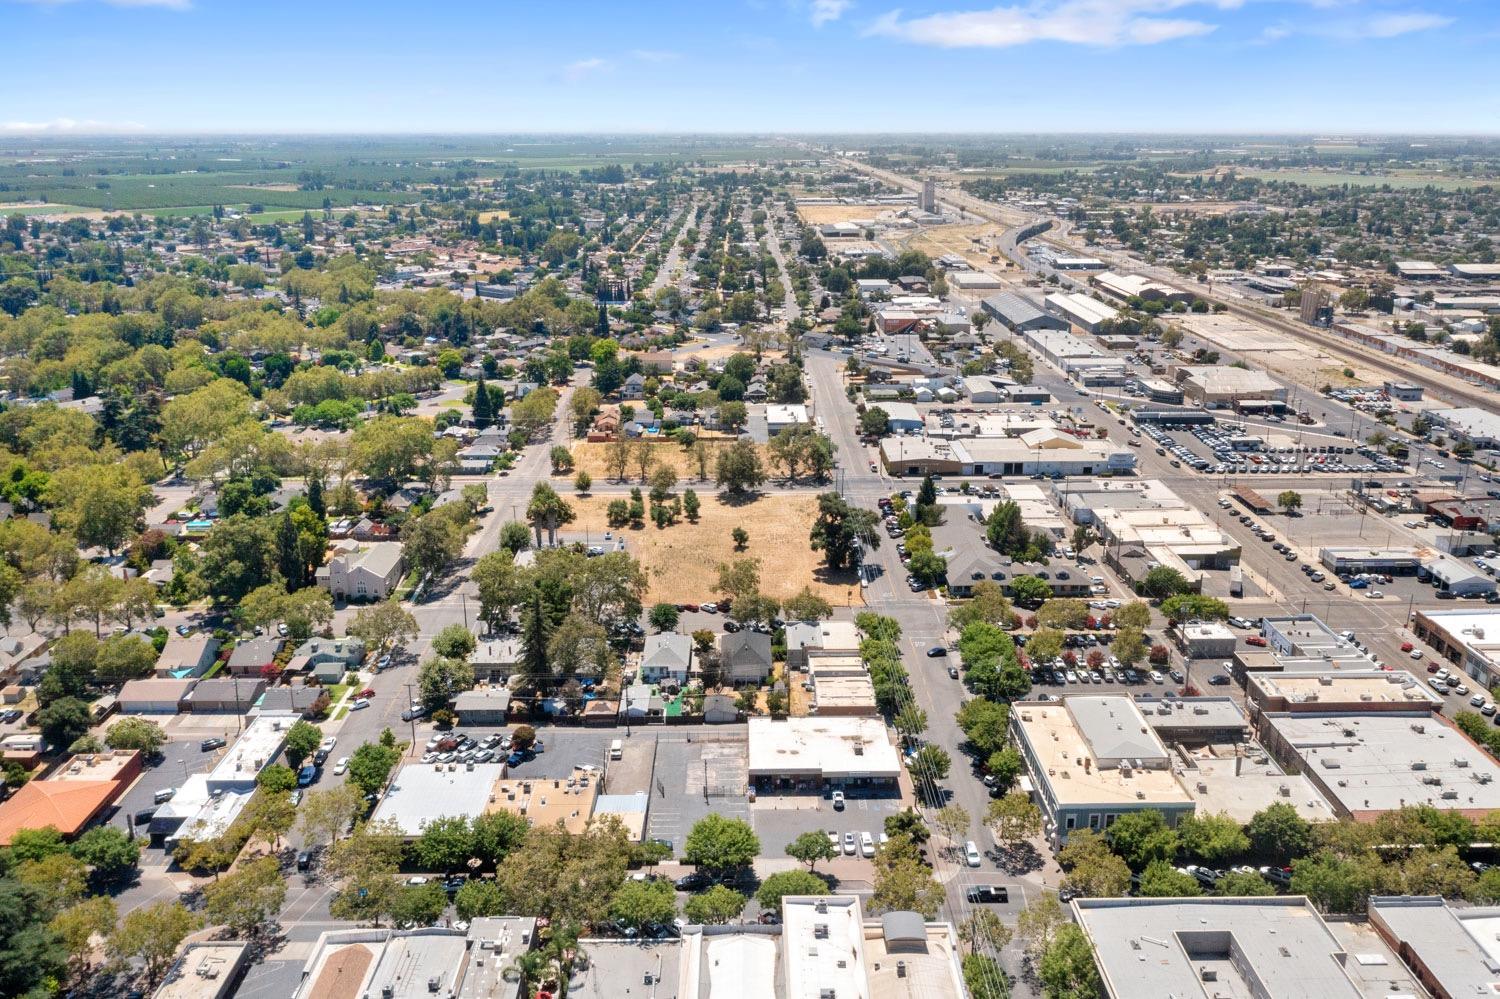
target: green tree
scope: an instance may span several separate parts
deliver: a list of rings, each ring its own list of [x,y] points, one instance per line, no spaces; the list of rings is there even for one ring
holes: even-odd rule
[[[627,880],[616,891],[610,903],[610,915],[623,926],[637,929],[648,924],[663,924],[669,922],[676,914],[676,896],[672,883],[665,880]]]
[[[89,970],[90,959],[94,951],[93,941],[95,937],[105,939],[115,929],[118,917],[116,903],[109,896],[96,896],[78,902],[54,916],[47,928],[60,940],[80,972]],[[14,954],[0,949],[0,955],[10,959]],[[0,987],[7,976],[0,972]]]
[[[987,809],[985,821],[992,828],[997,843],[1004,849],[1038,835],[1041,830],[1041,811],[1023,791],[1011,791],[1002,798],[991,801]]]
[[[667,632],[675,629],[679,619],[679,613],[675,605],[668,603],[658,603],[653,606],[649,615],[649,624],[659,632]]]
[[[1212,865],[1222,860],[1240,856],[1249,849],[1250,841],[1241,825],[1224,813],[1196,813],[1185,818],[1179,823],[1178,833],[1183,851]]]
[[[829,894],[828,885],[823,879],[809,872],[797,870],[778,872],[770,875],[764,879],[756,893],[756,899],[761,908],[768,911],[780,912],[781,900],[786,896],[819,896]]]
[[[288,793],[296,789],[296,773],[288,766],[281,764],[271,764],[261,771],[256,780],[257,787],[270,793]]]
[[[725,871],[748,866],[760,852],[760,843],[750,826],[742,820],[726,818],[716,814],[710,814],[696,823],[690,831],[686,840],[683,857],[684,862],[712,871]]]
[[[1101,993],[1102,985],[1093,956],[1093,949],[1082,929],[1075,924],[1068,924],[1059,928],[1054,938],[1043,954],[1038,966],[1038,973],[1047,999],[1092,999]]]
[[[1067,843],[1058,853],[1058,862],[1066,873],[1063,885],[1078,894],[1090,897],[1116,897],[1124,895],[1129,890],[1131,873],[1124,861],[1112,852],[1104,838],[1092,830],[1081,829],[1071,832]]]
[[[138,866],[141,850],[141,842],[128,836],[125,832],[114,826],[99,826],[87,830],[72,843],[71,852],[78,860],[88,865],[96,883],[109,884],[118,883]]]
[[[477,646],[477,639],[463,624],[455,623],[443,628],[432,640],[432,647],[434,654],[441,658],[454,659],[467,659]]]
[[[1286,864],[1297,858],[1307,856],[1313,849],[1315,836],[1312,825],[1300,816],[1292,803],[1276,802],[1257,812],[1246,826],[1246,831],[1251,848],[1259,855],[1279,864]]]
[[[875,551],[879,548],[878,517],[874,512],[853,507],[837,493],[829,492],[818,495],[818,514],[810,534],[811,547],[815,551],[823,551],[825,562],[830,569],[839,570],[852,568],[861,546]]]
[[[1153,599],[1162,600],[1178,594],[1189,592],[1191,588],[1188,582],[1179,571],[1165,566],[1159,566],[1148,571],[1141,583],[1143,593]]]
[[[120,684],[129,680],[147,677],[153,672],[157,654],[149,640],[133,635],[122,635],[109,637],[100,645],[96,662],[96,676],[99,682],[109,684]]]
[[[287,884],[281,873],[279,861],[273,856],[265,856],[243,863],[235,871],[204,887],[204,913],[212,923],[224,925],[238,936],[254,936],[260,928],[275,920],[285,902]]]
[[[1114,655],[1124,664],[1131,666],[1138,662],[1145,656],[1147,651],[1143,636],[1139,630],[1131,628],[1122,628],[1117,631],[1112,647]]]
[[[1150,625],[1151,617],[1150,605],[1142,601],[1131,601],[1112,612],[1112,619],[1115,625],[1122,628],[1127,627],[1143,631]]]
[[[1303,499],[1300,493],[1294,490],[1289,489],[1278,493],[1277,504],[1287,515],[1292,515],[1302,507]]]
[[[289,730],[285,745],[284,752],[289,764],[294,768],[299,768],[303,762],[314,754],[322,741],[321,730],[307,721],[299,720]]]
[[[1140,869],[1154,860],[1169,861],[1174,858],[1179,849],[1178,833],[1168,826],[1162,812],[1153,809],[1126,812],[1120,816],[1109,829],[1108,836],[1111,846],[1134,868]]]
[[[943,890],[933,877],[931,868],[921,863],[911,845],[893,838],[876,853],[874,889],[870,899],[870,907],[873,912],[910,911],[920,912],[927,919],[934,919],[943,899]]]
[[[374,743],[364,743],[351,755],[348,766],[349,780],[365,794],[376,794],[380,792],[393,769],[400,760],[401,754],[398,749]]]
[[[347,628],[347,634],[362,640],[369,649],[377,654],[396,643],[413,640],[419,633],[419,627],[414,616],[393,599],[360,608],[356,611]],[[481,601],[484,592],[481,588]]]
[[[833,610],[829,602],[812,591],[810,587],[804,586],[799,592],[783,603],[782,610],[788,620],[803,621],[813,621],[826,619],[832,616]]]
[[[839,850],[822,831],[813,830],[801,834],[784,848],[787,855],[803,863],[808,864],[809,872],[814,871],[818,860],[831,860],[839,855]]]
[[[393,921],[401,925],[432,926],[441,919],[449,901],[441,884],[429,883],[424,885],[404,886],[398,889],[393,898],[389,914]]]
[[[1276,894],[1274,888],[1262,877],[1257,873],[1248,871],[1229,871],[1215,883],[1214,890],[1216,895],[1230,897],[1268,896]]]
[[[976,697],[964,702],[954,719],[977,756],[987,757],[1004,747],[1006,741],[1010,711],[1007,705],[994,702],[982,697]]]
[[[456,911],[460,919],[471,921],[477,917],[488,916],[497,916],[506,914],[506,898],[504,893],[493,881],[476,879],[467,881],[457,892],[454,900]]]
[[[433,658],[424,662],[418,671],[417,685],[421,701],[430,710],[437,710],[446,706],[458,694],[473,687],[475,683],[474,667],[467,660],[439,658]]]
[[[753,443],[738,438],[734,443],[720,450],[715,464],[715,480],[717,485],[728,490],[731,494],[740,495],[759,487],[764,481],[766,476],[759,453]]]
[[[161,901],[148,906],[138,907],[126,913],[108,940],[108,950],[116,958],[138,958],[143,961],[149,986],[155,987],[185,937],[199,927],[200,919],[177,902]]]
[[[1169,597],[1162,602],[1161,607],[1162,612],[1170,621],[1177,622],[1196,620],[1226,620],[1230,616],[1228,605],[1222,600],[1198,594],[1184,593]],[[1116,623],[1124,625],[1117,619]]]
[[[1140,878],[1139,893],[1146,897],[1193,897],[1202,893],[1196,879],[1190,875],[1176,870],[1167,860],[1154,860],[1145,866]]]
[[[104,741],[111,749],[122,750],[139,750],[147,757],[152,757],[158,754],[169,738],[157,723],[141,718],[125,718],[113,724],[106,732]]]
[[[42,735],[51,746],[63,749],[85,734],[91,726],[91,714],[87,704],[75,697],[64,697],[43,707],[37,714],[37,724]]]
[[[690,897],[683,906],[684,917],[691,923],[709,925],[720,925],[728,923],[743,912],[747,898],[739,892],[722,885],[713,885],[707,891]]]
[[[1023,607],[1036,607],[1051,596],[1051,589],[1047,582],[1033,575],[1024,574],[1013,577],[1010,583],[1010,591],[1012,602]]]

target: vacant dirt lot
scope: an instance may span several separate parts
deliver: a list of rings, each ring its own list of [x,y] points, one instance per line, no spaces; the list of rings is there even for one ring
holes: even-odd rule
[[[842,222],[859,222],[875,220],[884,214],[894,218],[895,213],[887,206],[873,205],[798,205],[797,212],[808,225],[832,224]]]
[[[651,447],[654,464],[666,464],[676,471],[682,486],[699,485],[699,471],[693,452],[682,447],[674,441],[663,440],[654,442],[630,442],[631,457],[627,472],[627,480],[640,481],[637,453],[642,446]],[[580,470],[587,470],[591,477],[600,482],[614,478],[609,463],[610,443],[575,442],[571,447],[575,468],[564,477],[569,479]],[[710,483],[714,473],[717,450],[728,443],[731,439],[706,436],[703,439],[710,451],[707,468]],[[762,461],[768,472],[774,471],[767,449],[760,445]]]
[[[724,503],[717,495],[700,490],[701,514],[696,524],[684,520],[663,530],[651,525],[621,531],[631,552],[640,560],[648,578],[647,602],[700,602],[716,595],[717,565],[738,558],[760,558],[763,592],[781,600],[794,595],[806,584],[837,607],[858,599],[859,587],[854,575],[832,580],[823,569],[820,554],[811,550],[808,538],[817,507],[814,495],[769,494],[743,504]],[[602,495],[583,499],[571,498],[578,518],[569,529],[599,534],[608,529],[605,510],[611,497]],[[745,528],[751,538],[744,553],[735,552],[730,532],[736,526]]]

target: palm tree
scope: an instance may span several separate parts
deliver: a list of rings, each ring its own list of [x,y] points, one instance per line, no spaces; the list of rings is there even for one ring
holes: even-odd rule
[[[573,521],[576,516],[570,504],[561,498],[549,483],[539,482],[535,487],[525,516],[535,532],[537,548],[542,547],[542,530],[547,530],[549,547],[556,544],[556,532],[558,528]]]

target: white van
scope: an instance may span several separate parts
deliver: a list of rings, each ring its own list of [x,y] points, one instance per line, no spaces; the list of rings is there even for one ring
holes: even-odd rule
[[[616,739],[611,742],[609,750],[609,759],[613,761],[617,761],[622,759],[623,749],[623,743],[621,739]]]

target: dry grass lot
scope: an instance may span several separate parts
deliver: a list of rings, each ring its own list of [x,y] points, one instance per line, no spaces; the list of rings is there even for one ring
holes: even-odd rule
[[[693,452],[670,440],[651,442],[636,441],[630,443],[630,461],[627,471],[627,481],[640,481],[637,453],[642,446],[650,447],[653,454],[653,467],[657,464],[666,464],[674,469],[682,486],[703,486],[698,480],[699,471]],[[586,470],[594,480],[600,482],[611,480],[613,472],[609,465],[610,443],[580,441],[570,447],[576,467],[564,477],[571,479],[579,470]],[[731,438],[720,438],[706,435],[702,438],[710,451],[707,468],[710,489],[718,449],[730,442]],[[767,448],[759,446],[762,461],[769,473],[774,471]]]
[[[1009,265],[1005,260],[994,264],[990,263],[991,251],[987,245],[982,246],[973,244],[971,239],[997,236],[1000,231],[997,227],[987,224],[978,225],[964,224],[938,226],[922,230],[906,241],[905,248],[923,251],[934,259],[950,252],[961,255],[978,269],[993,272],[1005,270]]]
[[[809,225],[820,225],[844,222],[861,222],[875,220],[884,214],[894,216],[894,212],[888,206],[872,205],[844,205],[799,205],[797,210],[803,221]]]
[[[858,599],[859,588],[855,576],[831,581],[822,570],[821,554],[811,550],[808,538],[817,503],[813,494],[766,494],[743,504],[726,503],[713,493],[700,491],[701,509],[697,524],[683,520],[663,530],[651,525],[622,531],[630,550],[640,561],[648,577],[647,605],[657,602],[700,602],[716,595],[717,565],[739,558],[758,558],[761,562],[762,591],[782,600],[797,594],[805,584],[837,607]],[[611,495],[570,499],[578,517],[569,530],[597,535],[607,530],[606,509]],[[751,536],[745,553],[736,553],[730,531],[742,526]]]

